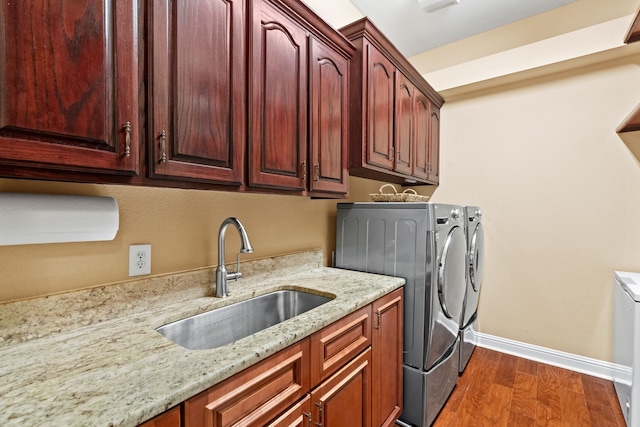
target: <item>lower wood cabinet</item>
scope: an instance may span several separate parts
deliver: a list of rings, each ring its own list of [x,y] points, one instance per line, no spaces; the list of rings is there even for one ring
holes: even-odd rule
[[[311,337],[311,386],[314,387],[339,369],[365,349],[371,345],[371,304],[316,332]]]
[[[251,426],[263,426],[280,414],[306,394],[309,389],[309,339],[297,343],[188,400],[184,403],[185,427],[225,427],[234,425]]]
[[[311,397],[307,394],[304,398],[295,404],[284,413],[272,422],[266,425],[266,427],[306,427],[310,426],[312,421],[311,408]]]
[[[398,289],[260,362],[184,402],[182,406],[182,422],[179,406],[143,424],[144,427],[223,427],[234,426],[257,427],[306,427],[311,426],[334,427],[366,427],[393,426],[402,411],[402,381],[403,289]]]
[[[388,427],[394,425],[402,410],[403,394],[402,357],[403,341],[403,289],[399,289],[373,302],[372,355],[372,394],[373,398],[372,405],[372,425]]]
[[[143,423],[139,427],[181,427],[181,419],[180,406],[177,406],[161,414],[154,418]]]
[[[367,349],[311,392],[312,420],[315,426],[330,427],[358,426],[371,427],[371,347]]]

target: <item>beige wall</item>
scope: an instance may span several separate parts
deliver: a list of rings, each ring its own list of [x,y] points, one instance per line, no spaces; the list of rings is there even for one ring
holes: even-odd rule
[[[0,191],[54,194],[70,194],[112,196],[117,200],[120,210],[120,229],[114,241],[102,242],[8,246],[0,247],[0,301],[12,300],[44,295],[128,280],[128,246],[132,244],[152,244],[152,275],[217,265],[217,234],[221,221],[228,216],[236,216],[244,223],[255,250],[254,254],[241,255],[242,260],[260,258],[314,248],[324,248],[327,266],[330,260],[331,251],[335,249],[335,212],[336,200],[312,200],[306,197],[247,194],[228,192],[62,183],[0,179]],[[368,200],[368,194],[378,190],[380,183],[351,177],[350,186],[353,201]],[[227,232],[227,262],[233,262],[239,247],[237,233],[231,227]]]
[[[640,100],[640,93],[636,89],[640,80],[640,58],[633,56],[614,61],[496,88],[445,104],[442,114],[441,185],[434,194],[433,201],[477,204],[483,208],[486,237],[486,268],[479,309],[479,331],[489,334],[603,360],[611,360],[612,338],[612,295],[614,270],[640,271],[640,164],[614,130]]]

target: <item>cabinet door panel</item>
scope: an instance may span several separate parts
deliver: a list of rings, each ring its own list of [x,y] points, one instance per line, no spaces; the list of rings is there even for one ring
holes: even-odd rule
[[[385,296],[374,302],[373,307],[374,327],[372,333],[372,365],[373,369],[372,376],[372,425],[377,426],[392,427],[402,411],[403,393],[402,358],[403,340],[403,290],[399,289]]]
[[[396,71],[395,112],[395,123],[394,127],[395,141],[395,170],[408,175],[412,174],[414,142],[413,139],[413,118],[414,96],[414,89],[413,84],[402,74]]]
[[[96,170],[102,172],[135,174],[139,170],[138,143],[138,25],[137,2],[130,0],[108,2],[100,0],[54,1],[23,0],[3,3],[0,7],[0,20],[2,27],[0,38],[0,158],[14,163],[73,170]]]
[[[427,97],[419,91],[416,91],[414,107],[414,127],[415,131],[414,136],[415,150],[414,165],[413,172],[414,176],[425,180],[429,178],[430,160],[430,149],[429,145],[431,136],[431,132],[429,128],[430,119],[430,103]]]
[[[440,135],[440,110],[432,104],[430,111],[430,126],[429,155],[429,181],[430,181],[436,184],[439,182],[439,157]]]
[[[370,410],[371,400],[370,370],[371,366],[371,348],[367,349],[317,388],[311,392],[313,420],[324,427],[360,426],[365,427],[371,426]]]
[[[152,45],[151,91],[150,98],[153,109],[149,147],[152,175],[195,180],[216,181],[242,184],[246,117],[243,107],[246,94],[245,48],[246,32],[244,0],[175,0],[150,1]]]
[[[180,405],[157,416],[156,417],[141,424],[137,427],[181,427]]]
[[[306,189],[307,172],[307,34],[303,27],[289,18],[267,1],[254,3],[253,46],[252,63],[250,67],[253,92],[251,110],[251,136],[250,185],[300,190]]]
[[[369,83],[368,87],[367,120],[368,137],[367,142],[368,163],[391,170],[393,166],[394,155],[393,150],[394,88],[394,80],[395,68],[389,60],[371,45],[367,45],[368,49],[368,73]]]
[[[346,194],[348,190],[347,145],[347,129],[348,106],[347,102],[348,84],[348,60],[314,38],[310,39],[310,136],[312,172],[310,178],[310,190]]]

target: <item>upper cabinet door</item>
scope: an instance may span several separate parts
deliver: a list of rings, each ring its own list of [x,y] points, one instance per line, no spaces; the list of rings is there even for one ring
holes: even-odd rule
[[[429,154],[429,181],[430,181],[436,184],[439,182],[439,158],[440,136],[440,109],[435,105],[431,103],[430,110],[430,123]]]
[[[370,164],[392,170],[394,163],[393,129],[394,111],[394,80],[395,68],[393,64],[372,45],[367,45],[368,61],[368,75],[367,128],[368,132],[367,139],[367,159]]]
[[[244,0],[151,0],[149,4],[151,55],[149,103],[151,113],[149,131],[149,163],[151,175],[189,180],[228,183],[239,185],[243,183],[246,130],[246,5]]]
[[[415,152],[413,174],[416,177],[425,180],[429,179],[430,159],[430,140],[431,136],[430,125],[430,103],[427,97],[416,89],[413,111],[414,111],[414,136]]]
[[[0,160],[12,164],[59,169],[132,174],[137,174],[139,169],[138,82],[138,3],[133,0],[85,0],[63,1],[20,0],[2,2],[0,9],[0,20],[2,27],[0,38]]]
[[[296,191],[306,191],[309,168],[307,161],[307,34],[306,30],[267,0],[253,2],[252,51],[250,66],[250,77],[252,92],[249,99],[250,107],[250,128],[249,184],[253,186],[286,189]]]
[[[413,85],[401,72],[396,72],[395,110],[395,125],[394,130],[395,134],[395,170],[399,172],[411,175],[413,171],[414,141],[413,138],[413,122],[414,94],[415,90]]]
[[[310,44],[310,122],[311,172],[309,188],[313,192],[327,192],[343,194],[348,193],[348,179],[347,156],[348,80],[349,60],[316,39],[311,37]]]

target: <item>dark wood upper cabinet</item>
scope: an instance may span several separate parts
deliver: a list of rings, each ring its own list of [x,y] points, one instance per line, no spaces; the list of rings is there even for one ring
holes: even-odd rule
[[[351,175],[403,184],[438,184],[439,122],[439,111],[444,102],[442,98],[386,37],[365,17],[339,30],[357,47],[351,63],[349,149],[349,171]]]
[[[348,100],[349,60],[344,56],[339,54],[324,43],[313,37],[310,40],[310,83],[309,88],[310,122],[310,144],[311,172],[309,188],[311,192],[327,192],[345,195],[348,191],[347,151],[348,147]]]
[[[155,177],[227,183],[239,185],[243,184],[246,137],[246,14],[245,0],[149,0],[150,68],[148,159],[150,175]]]
[[[7,165],[133,175],[139,172],[138,69],[138,3],[133,0],[106,1],[102,0],[82,0],[62,2],[48,2],[36,0],[2,2],[0,9],[0,128],[0,163]]]
[[[352,137],[357,141],[362,141],[364,137],[369,142],[366,151],[353,142],[350,146],[350,156],[355,160],[360,158],[360,162],[368,163],[387,169],[392,169],[394,162],[394,130],[393,126],[394,114],[395,68],[393,64],[373,46],[369,44],[362,44],[362,50],[367,52],[369,58],[366,64],[367,74],[363,74],[363,69],[353,67],[352,97],[354,102],[359,99],[367,99],[366,106],[354,104],[351,112],[353,118],[350,124]],[[361,94],[367,94],[367,98],[361,98],[353,95],[356,91]],[[366,127],[362,125],[362,120],[366,120]],[[362,129],[366,129],[367,134],[362,134]]]
[[[428,130],[429,134],[429,139],[428,146],[429,156],[428,160],[429,176],[428,180],[436,185],[439,181],[439,158],[440,136],[440,108],[434,104],[430,102],[430,126]]]
[[[249,104],[251,112],[250,154],[249,163],[249,185],[302,191],[306,189],[306,183],[308,171],[307,154],[307,35],[305,28],[267,0],[253,2],[252,51],[250,66],[251,95]]]
[[[321,197],[344,197],[348,191],[347,144],[349,64],[354,48],[345,38],[325,23],[300,2],[292,0],[254,0],[252,4],[251,49],[249,68],[249,186],[283,190],[295,193]]]
[[[415,132],[414,136],[415,142],[415,157],[413,175],[418,178],[428,181],[435,184],[439,183],[439,161],[440,109],[430,101],[428,97],[417,90],[415,98],[414,108]]]
[[[419,92],[415,95],[413,111],[414,111],[415,131],[414,140],[415,138],[415,160],[413,174],[418,178],[428,180],[431,167],[430,160],[430,123],[431,103],[427,97]]]
[[[355,50],[350,42],[298,0],[84,0],[48,2],[26,0],[1,4],[0,8],[0,177],[13,177],[209,189],[224,189],[343,198],[348,192],[347,143],[349,113],[349,62]]]
[[[415,133],[414,124],[414,105],[415,89],[411,82],[402,74],[396,72],[395,99],[395,124],[394,128],[395,154],[395,165],[394,170],[409,175],[413,175],[413,163],[415,142],[413,138]]]

